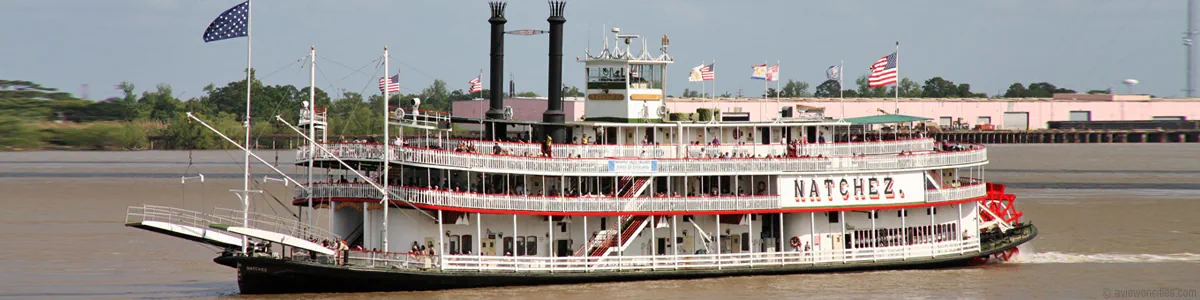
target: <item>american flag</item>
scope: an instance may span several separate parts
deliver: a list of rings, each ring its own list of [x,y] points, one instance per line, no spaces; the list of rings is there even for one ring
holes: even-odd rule
[[[387,92],[392,93],[396,93],[400,91],[400,87],[398,81],[399,79],[398,74],[386,79],[381,77],[379,80],[379,88],[381,92],[384,91],[386,85]]]
[[[477,77],[469,81],[470,86],[469,93],[474,93],[483,91],[482,90],[481,77]]]
[[[870,88],[883,87],[897,82],[897,57],[895,52],[891,54],[883,57],[873,64],[871,68],[872,72],[868,79],[868,84]]]
[[[701,74],[702,80],[707,81],[711,81],[715,79],[715,63],[702,66],[700,70]]]
[[[212,21],[204,33],[203,38],[205,42],[210,42],[233,38],[241,37],[249,35],[249,15],[250,5],[248,0],[225,11]]]
[[[769,81],[778,81],[779,79],[779,68],[780,68],[779,64],[777,64],[769,68],[767,73],[766,80]]]

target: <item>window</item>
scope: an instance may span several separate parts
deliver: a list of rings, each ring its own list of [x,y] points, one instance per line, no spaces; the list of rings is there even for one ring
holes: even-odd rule
[[[601,66],[587,68],[589,82],[625,82],[625,67]]]
[[[653,64],[634,64],[630,66],[629,79],[631,88],[642,89],[662,89],[662,73],[663,65]]]
[[[525,244],[526,247],[525,254],[529,256],[537,256],[537,244],[538,236],[527,236]]]
[[[867,214],[869,215],[867,215],[869,219],[877,219],[879,218],[878,213],[878,211],[868,211]]]
[[[826,212],[826,213],[828,217],[828,222],[831,223],[838,223],[840,222],[839,215],[840,217],[840,212]]]
[[[526,238],[524,237],[517,237],[516,240],[517,240],[515,257],[516,256],[525,256],[526,254]]]
[[[991,124],[991,117],[989,116],[979,116],[978,118],[977,116],[976,124],[981,125]]]
[[[897,217],[907,217],[907,210],[903,209],[897,211]]]
[[[926,211],[927,215],[937,214],[937,212],[936,207],[930,207],[932,208],[927,208]]]

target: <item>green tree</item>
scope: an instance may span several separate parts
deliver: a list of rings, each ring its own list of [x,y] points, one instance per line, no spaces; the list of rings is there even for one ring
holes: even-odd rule
[[[41,146],[42,142],[42,133],[35,128],[26,124],[26,121],[20,118],[5,116],[0,116],[0,148],[35,148]]]
[[[913,98],[920,98],[922,93],[920,85],[913,81],[908,78],[902,78],[898,84],[900,97]]]
[[[447,88],[445,82],[436,78],[430,86],[422,90],[419,97],[422,99],[421,108],[425,109],[443,111],[449,111],[450,105],[450,93]],[[407,100],[411,100],[410,96]]]
[[[531,98],[535,97],[539,97],[539,96],[536,92],[528,91],[524,91],[526,92],[521,92],[517,94],[517,97]]]
[[[698,91],[691,90],[687,88],[685,88],[681,97],[686,98],[698,98],[702,97],[701,93]]]
[[[821,98],[830,98],[839,97],[839,91],[841,87],[837,80],[827,80],[815,88],[813,96]]]
[[[563,95],[565,97],[583,97],[585,96],[583,92],[579,90],[576,86],[570,86],[567,90]]]
[[[1019,97],[1028,97],[1047,98],[1051,97],[1056,93],[1076,93],[1075,90],[1057,87],[1051,83],[1045,82],[1030,83],[1027,88],[1020,83],[1015,83],[1011,85],[1004,95],[1004,97],[1016,98]]]
[[[810,97],[813,95],[808,92],[809,83],[801,81],[800,82],[794,81],[789,79],[783,86],[781,89],[782,97]]]
[[[957,97],[959,92],[958,88],[952,81],[946,80],[941,77],[934,77],[925,81],[925,83],[922,89],[922,97],[933,98],[940,98]]]

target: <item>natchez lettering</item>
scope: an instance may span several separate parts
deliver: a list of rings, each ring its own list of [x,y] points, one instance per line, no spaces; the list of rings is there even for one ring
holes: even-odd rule
[[[872,200],[905,198],[902,190],[894,189],[894,179],[888,175],[881,178],[875,177],[860,178],[826,179],[820,181],[816,178],[794,180],[795,202],[813,202],[834,201],[838,199],[845,201],[858,200]]]

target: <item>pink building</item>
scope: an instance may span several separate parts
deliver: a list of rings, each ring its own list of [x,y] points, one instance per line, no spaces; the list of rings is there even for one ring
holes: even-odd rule
[[[895,112],[898,105],[899,113],[930,118],[942,125],[948,125],[957,119],[972,126],[979,124],[995,124],[998,129],[1045,129],[1048,121],[1098,121],[1175,119],[1200,120],[1200,99],[1162,99],[1141,95],[1111,95],[1059,94],[1052,98],[902,98],[898,100],[885,98],[794,98],[770,99],[728,98],[710,99],[688,98],[667,98],[665,105],[672,112],[694,112],[698,108],[718,108],[723,112],[740,112],[748,114],[751,121],[769,121],[775,119],[781,107],[801,105],[824,108],[825,117],[831,118],[868,116]],[[516,98],[506,99],[505,105],[513,107],[515,120],[540,121],[546,106],[545,98]],[[486,109],[486,101],[455,101],[454,112],[458,116],[479,117]],[[580,121],[584,113],[584,99],[567,99],[563,102],[568,121]]]

